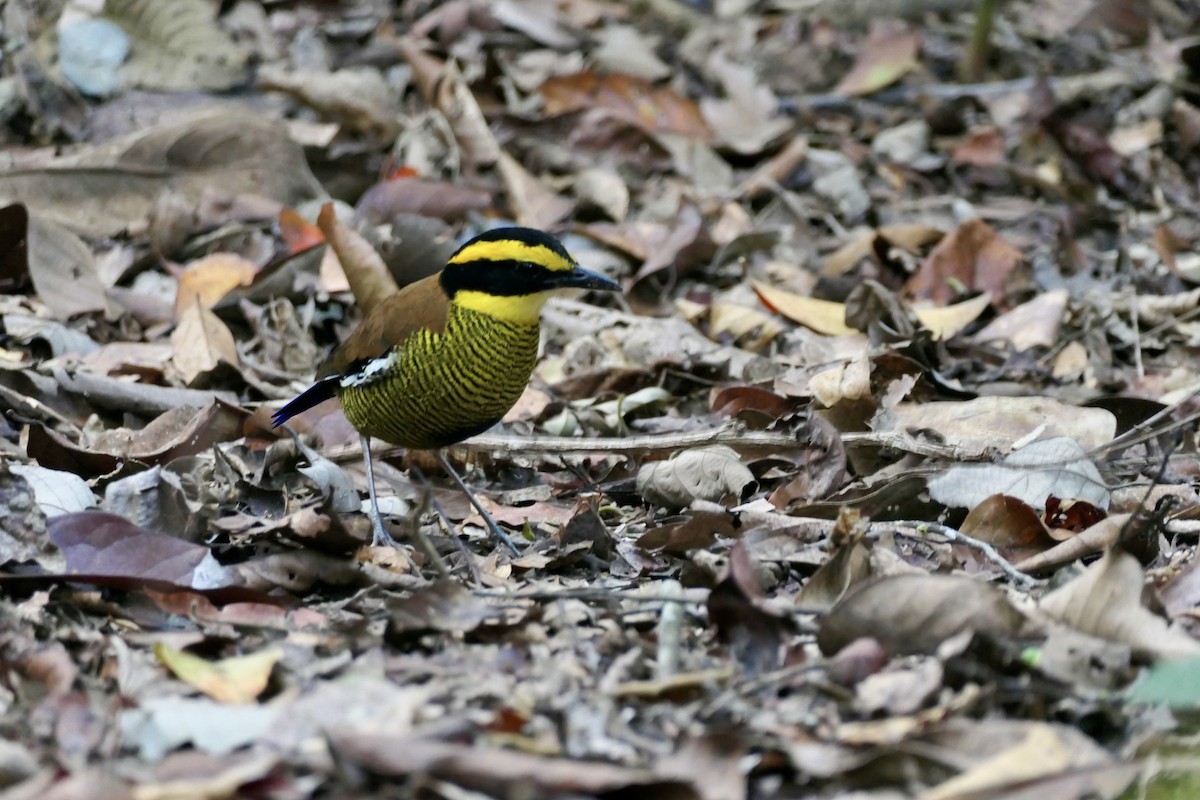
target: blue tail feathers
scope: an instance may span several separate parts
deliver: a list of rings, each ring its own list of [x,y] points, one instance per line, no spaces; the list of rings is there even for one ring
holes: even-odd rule
[[[338,376],[330,376],[320,380],[285,405],[272,415],[273,426],[277,427],[293,417],[335,396],[338,379]]]

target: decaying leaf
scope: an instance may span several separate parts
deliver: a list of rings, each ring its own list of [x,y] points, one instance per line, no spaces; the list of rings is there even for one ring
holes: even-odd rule
[[[1082,632],[1130,645],[1137,657],[1152,660],[1175,660],[1200,655],[1200,642],[1180,629],[1169,626],[1167,620],[1142,605],[1144,573],[1136,558],[1118,548],[1113,548],[1079,577],[1042,598],[1038,608],[1049,616]]]
[[[196,381],[217,369],[222,363],[235,366],[239,363],[235,340],[228,328],[213,312],[203,307],[198,299],[190,308],[186,308],[181,314],[171,340],[174,351],[171,361],[187,385],[195,385]]]
[[[672,508],[685,507],[695,500],[719,501],[730,496],[737,498],[755,481],[753,475],[742,463],[736,451],[726,446],[712,446],[682,452],[665,461],[644,465],[637,474],[637,491],[649,502]]]
[[[985,465],[967,464],[952,467],[928,482],[930,494],[936,501],[952,506],[974,508],[993,495],[1001,494],[1016,498],[1037,509],[1045,509],[1048,498],[1068,498],[1086,501],[1101,508],[1107,508],[1110,493],[1098,469],[1075,440],[1064,436],[1032,442],[1009,456],[1002,463]]]
[[[122,70],[126,84],[164,91],[202,89],[219,91],[231,88],[246,79],[247,53],[214,20],[212,7],[200,0],[176,0],[167,6],[148,0],[108,0],[104,7],[105,16],[117,22],[131,37],[130,55]]]
[[[854,640],[864,637],[876,639],[891,653],[933,653],[943,641],[966,631],[1003,636],[1014,636],[1025,623],[1025,617],[1009,603],[1000,589],[977,579],[946,575],[894,575],[867,582],[853,589],[832,608],[821,622],[817,640],[823,652],[832,655]]]

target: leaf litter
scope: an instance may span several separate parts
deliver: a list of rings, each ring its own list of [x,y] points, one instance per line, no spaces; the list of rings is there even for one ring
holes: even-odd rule
[[[1194,45],[1181,33],[1200,12],[1193,1],[1003,4],[987,36],[985,2],[719,3],[459,2],[354,8],[264,3],[129,3],[6,5],[4,30],[27,45],[0,64],[0,408],[0,789],[8,796],[697,797],[1160,797],[1200,792],[1186,714],[1196,708],[1198,585],[1196,262],[1200,114]],[[528,392],[498,428],[450,451],[474,491],[523,552],[494,551],[481,520],[428,456],[376,445],[377,481],[394,535],[429,547],[370,549],[357,437],[334,402],[297,417],[292,433],[271,430],[270,412],[307,385],[321,357],[384,295],[435,270],[470,233],[506,221],[552,229],[584,265],[622,280],[624,297],[556,300],[544,312],[544,352]]]

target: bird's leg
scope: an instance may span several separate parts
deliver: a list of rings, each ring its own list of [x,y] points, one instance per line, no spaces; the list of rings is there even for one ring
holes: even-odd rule
[[[375,477],[369,437],[365,435],[360,435],[361,444],[365,462],[371,507],[371,515],[373,534],[372,545],[378,547],[388,546],[397,548],[397,542],[384,530],[376,492]]]
[[[481,504],[455,470],[443,452],[439,449],[436,453],[441,465],[465,494],[472,505],[482,516],[494,537],[508,548],[514,554],[519,554],[519,550],[490,514]]]
[[[375,479],[369,437],[360,435],[365,460],[372,512],[373,541],[371,546],[382,547],[399,547],[398,543],[384,529],[378,504],[375,483]],[[419,518],[414,526],[414,537],[430,563],[442,577],[449,577],[449,570],[444,561],[420,528]]]

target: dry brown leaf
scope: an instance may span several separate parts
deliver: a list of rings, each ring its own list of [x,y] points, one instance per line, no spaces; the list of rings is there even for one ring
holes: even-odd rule
[[[711,133],[697,105],[666,87],[658,87],[643,79],[628,75],[617,74],[601,75],[590,71],[552,78],[541,85],[538,90],[545,100],[546,113],[553,116],[600,107],[623,121],[649,133],[674,133],[708,142]]]
[[[241,107],[230,106],[183,116],[55,159],[39,167],[0,172],[0,198],[18,199],[28,207],[33,216],[53,222],[84,236],[111,236],[148,219],[157,197],[168,188],[196,207],[216,185],[227,195],[257,194],[292,206],[323,191],[308,167],[302,149],[289,138],[285,125]]]
[[[238,254],[221,252],[210,255],[188,264],[180,276],[174,307],[174,314],[177,322],[196,305],[209,310],[235,288],[250,286],[259,270],[258,266]]]
[[[980,580],[960,576],[911,574],[885,577],[853,587],[822,621],[817,640],[823,652],[831,655],[857,639],[867,637],[876,639],[889,651],[895,653],[933,653],[944,640],[968,630],[1000,636],[1012,636],[1024,626],[1025,617],[1011,605],[1000,588]]]
[[[186,384],[191,387],[201,378],[216,370],[222,362],[236,367],[239,363],[236,342],[228,327],[211,311],[203,307],[198,299],[183,312],[171,337],[173,350],[172,363]]]
[[[940,304],[946,303],[956,295],[955,283],[971,290],[991,292],[994,297],[1003,297],[1009,276],[1022,260],[1021,252],[1002,239],[993,227],[978,219],[972,219],[962,224],[943,239],[905,286],[905,292],[916,298],[930,299]]]
[[[492,195],[488,190],[456,183],[404,177],[386,180],[367,189],[359,199],[356,209],[367,222],[374,223],[389,222],[398,215],[411,214],[441,219],[449,221],[462,219],[472,212],[483,211],[492,205]]]
[[[537,228],[552,228],[568,216],[573,209],[573,204],[559,195],[530,173],[503,150],[498,152],[498,166],[508,193],[508,202],[510,210],[521,225]]]
[[[988,497],[972,509],[958,529],[964,534],[992,545],[1009,561],[1018,561],[1031,555],[1045,551],[1054,545],[1037,510],[1030,505],[1016,498],[1000,494]]]
[[[104,287],[98,276],[91,248],[67,228],[35,214],[29,218],[28,237],[28,268],[30,277],[40,298],[58,319],[67,319],[77,314],[107,310],[108,302]]]
[[[337,255],[343,272],[354,295],[356,303],[363,313],[367,314],[382,301],[396,292],[398,287],[388,268],[374,248],[352,228],[338,220],[332,204],[325,204],[321,209],[317,223],[331,248]]]
[[[481,167],[496,163],[502,155],[500,146],[492,133],[485,117],[456,63],[451,61],[445,64],[435,90],[433,104],[445,117],[451,128],[466,163],[471,167]]]
[[[393,103],[390,89],[379,71],[372,69],[346,69],[333,72],[315,71],[297,71],[265,63],[258,68],[255,84],[261,89],[285,92],[325,115],[339,121],[348,128],[385,142],[392,140],[400,129],[400,122]]]
[[[956,144],[951,152],[951,160],[961,164],[980,167],[992,167],[1003,163],[1006,153],[1006,146],[1003,135],[996,127],[988,125],[974,128]]]

